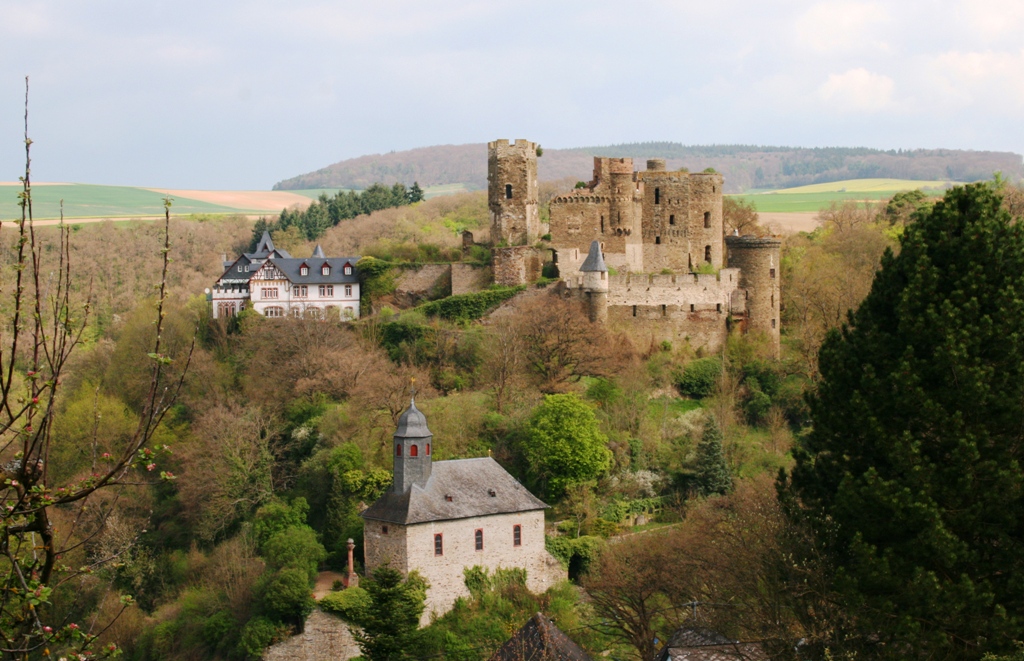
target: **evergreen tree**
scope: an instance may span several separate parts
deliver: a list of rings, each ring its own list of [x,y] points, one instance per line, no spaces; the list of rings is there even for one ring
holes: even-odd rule
[[[979,659],[986,653],[1013,653],[1013,639],[1024,640],[1024,486],[1022,428],[1024,421],[1024,229],[1000,209],[1001,199],[988,186],[979,184],[953,189],[929,211],[922,211],[902,236],[898,256],[887,250],[870,293],[842,331],[830,334],[820,351],[821,383],[810,401],[814,428],[797,454],[789,491],[803,509],[790,514],[803,515],[815,531],[834,570],[834,588],[855,625],[840,634],[872,658]]]
[[[723,435],[714,415],[708,414],[702,437],[697,448],[697,463],[695,480],[699,493],[703,496],[708,496],[714,494],[724,494],[732,489],[732,477],[723,452]]]
[[[424,198],[424,193],[418,182],[414,182],[408,193],[408,203],[416,203],[422,201]]]
[[[397,661],[416,658],[419,619],[424,607],[426,584],[415,573],[404,581],[400,572],[385,564],[374,570],[372,579],[364,584],[371,602],[360,618],[361,631],[355,632],[354,636],[366,661]]]

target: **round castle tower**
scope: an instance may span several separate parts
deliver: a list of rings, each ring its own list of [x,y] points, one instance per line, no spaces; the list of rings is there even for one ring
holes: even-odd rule
[[[728,253],[728,267],[741,269],[740,280],[740,287],[747,291],[746,309],[747,313],[746,330],[765,333],[772,341],[776,359],[780,354],[780,253],[781,241],[770,237],[736,236],[728,236],[725,241]]]
[[[538,208],[537,169],[537,144],[520,138],[511,144],[507,138],[488,143],[488,195],[491,226],[491,245],[503,243],[510,246],[531,245],[539,238],[541,229]]]
[[[608,296],[609,288],[608,271],[603,258],[599,241],[593,240],[588,255],[579,270],[583,273],[582,291],[586,292],[588,316],[592,322],[607,323]]]
[[[398,494],[406,493],[414,484],[421,487],[425,486],[430,477],[432,464],[431,452],[432,434],[427,426],[425,415],[417,409],[413,398],[410,406],[401,416],[393,438],[393,453],[394,463],[392,492]]]
[[[635,212],[634,195],[636,188],[634,180],[633,162],[631,158],[608,158],[609,192],[610,197],[609,210],[610,215],[609,224],[612,231],[619,234],[632,234],[634,228]]]

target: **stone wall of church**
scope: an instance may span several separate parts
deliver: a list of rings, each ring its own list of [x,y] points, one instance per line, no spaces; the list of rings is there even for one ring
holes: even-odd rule
[[[430,583],[422,623],[429,622],[431,613],[443,614],[450,609],[456,598],[470,596],[464,582],[463,569],[480,565],[492,571],[498,568],[524,568],[527,573],[527,586],[532,592],[542,593],[559,581],[567,579],[567,572],[555,558],[548,553],[545,547],[543,510],[529,512],[494,515],[411,525],[406,528],[406,561],[403,571],[417,570]],[[435,555],[434,534],[442,534],[444,555]],[[513,544],[513,525],[522,525],[521,547]],[[484,548],[480,552],[475,549],[475,530],[483,530]],[[370,529],[379,524],[367,521],[367,535],[371,535]],[[366,549],[375,546],[367,537]],[[369,572],[369,554],[367,564]]]
[[[365,572],[368,576],[377,567],[384,564],[388,564],[392,567],[399,570],[404,574],[408,572],[407,539],[407,527],[400,525],[372,520],[365,520],[364,525],[364,558]]]

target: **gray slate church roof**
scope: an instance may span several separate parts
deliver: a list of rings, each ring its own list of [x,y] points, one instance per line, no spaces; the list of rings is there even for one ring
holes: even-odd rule
[[[399,494],[388,492],[361,513],[362,518],[404,525],[546,509],[547,505],[534,496],[491,457],[433,462],[429,479],[424,487],[413,485],[406,493]],[[421,424],[426,428],[425,418]]]
[[[767,661],[768,657],[757,642],[743,642],[731,640],[714,631],[696,628],[680,628],[674,632],[671,638],[656,656],[654,661]]]

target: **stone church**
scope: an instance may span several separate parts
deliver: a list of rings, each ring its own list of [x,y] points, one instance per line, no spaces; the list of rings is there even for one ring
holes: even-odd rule
[[[428,623],[432,614],[441,615],[449,610],[457,598],[471,596],[464,582],[464,569],[478,565],[491,571],[500,568],[521,568],[527,571],[527,588],[539,594],[567,577],[566,569],[545,548],[544,511],[548,506],[533,495],[491,457],[433,462],[433,437],[424,414],[417,409],[414,399],[401,417],[393,438],[393,487],[361,514],[365,521],[364,532],[365,567],[367,574],[385,563],[405,574],[417,570],[429,583],[422,623]]]

